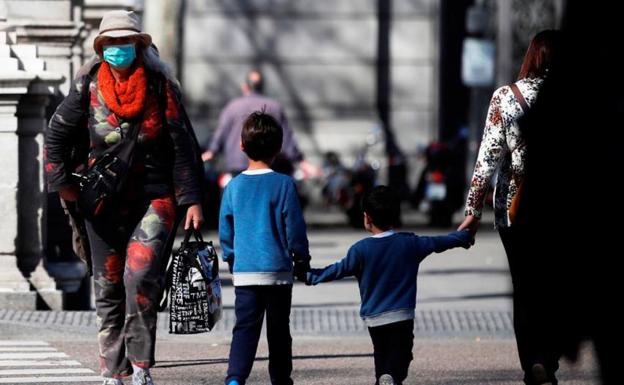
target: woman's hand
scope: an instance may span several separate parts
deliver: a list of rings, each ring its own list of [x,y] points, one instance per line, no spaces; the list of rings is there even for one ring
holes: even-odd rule
[[[74,186],[66,186],[68,187],[64,187],[59,190],[59,194],[62,199],[69,202],[73,202],[77,201],[78,197],[78,191],[76,187]]]
[[[474,238],[478,230],[479,225],[480,223],[480,219],[472,215],[468,215],[462,223],[458,228],[457,230],[460,231],[467,229],[470,233],[473,238]]]
[[[190,228],[191,224],[195,230],[199,230],[200,226],[204,221],[201,205],[199,204],[195,204],[190,206],[187,210],[185,224],[184,229],[187,230]]]
[[[210,151],[205,151],[201,156],[202,160],[205,162],[211,161],[214,157],[214,153]]]

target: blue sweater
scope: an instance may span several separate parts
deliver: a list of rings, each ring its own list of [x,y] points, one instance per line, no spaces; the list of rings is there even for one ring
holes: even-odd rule
[[[383,237],[368,237],[352,245],[344,259],[322,269],[313,269],[307,273],[307,284],[315,285],[319,283],[340,279],[349,276],[355,276],[358,280],[362,304],[360,314],[367,326],[374,327],[414,318],[416,299],[416,280],[420,262],[428,255],[434,252],[438,253],[457,246],[470,247],[471,237],[468,231],[462,231],[443,236],[420,236],[410,233],[385,232]]]
[[[306,227],[293,180],[288,176],[268,170],[246,171],[230,181],[224,192],[221,204],[219,228],[221,246],[223,250],[223,261],[233,264],[234,286],[292,284],[293,278],[292,253],[305,256],[309,255]]]

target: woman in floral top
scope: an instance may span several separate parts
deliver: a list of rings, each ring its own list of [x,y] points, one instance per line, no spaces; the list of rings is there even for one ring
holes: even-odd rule
[[[46,174],[50,191],[57,191],[66,202],[77,201],[78,190],[71,175],[77,163],[86,163],[88,168],[110,148],[132,132],[138,133],[125,189],[119,197],[119,203],[114,210],[98,212],[85,223],[91,251],[98,322],[99,361],[105,385],[123,385],[121,378],[132,374],[133,385],[153,385],[149,369],[153,366],[158,302],[164,280],[162,270],[167,246],[175,232],[176,214],[179,207],[186,211],[186,229],[193,225],[197,230],[203,220],[201,212],[200,159],[192,128],[186,124],[177,82],[158,57],[149,35],[140,32],[138,17],[133,12],[113,11],[104,15],[93,47],[101,60],[86,74],[76,79],[69,93],[52,117],[46,139]]]
[[[534,102],[548,70],[559,36],[559,31],[548,30],[538,33],[531,42],[523,62],[517,82],[509,86],[504,86],[495,91],[491,100],[480,148],[468,194],[465,212],[466,218],[459,228],[461,230],[467,228],[476,233],[482,213],[485,198],[493,176],[497,174],[494,200],[495,226],[499,232],[508,258],[514,291],[514,326],[520,359],[525,383],[530,385],[545,384],[556,384],[555,372],[558,368],[559,354],[553,351],[548,322],[545,316],[549,307],[533,280],[539,267],[532,258],[523,226],[514,221],[514,198],[521,198],[518,194],[524,178],[524,169],[527,149],[518,125],[519,120]]]

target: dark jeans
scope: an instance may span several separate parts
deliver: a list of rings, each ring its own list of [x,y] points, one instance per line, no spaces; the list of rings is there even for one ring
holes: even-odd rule
[[[290,376],[292,371],[292,342],[289,322],[291,303],[292,285],[272,285],[270,286],[235,286],[235,307],[236,323],[234,328],[230,351],[226,383],[234,379],[243,385],[251,372],[261,332],[265,311],[267,320],[267,337],[269,352],[269,372],[272,385],[289,385],[294,384]]]
[[[413,336],[414,320],[407,320],[380,326],[368,328],[374,347],[375,375],[377,385],[380,376],[384,374],[388,374],[392,376],[396,384],[400,385],[407,377],[409,366],[413,358],[412,352],[414,335]]]
[[[133,372],[130,364],[147,369],[154,365],[157,312],[163,281],[161,264],[164,258],[168,242],[173,233],[173,226],[175,219],[175,203],[173,195],[137,203],[131,207],[122,208],[107,216],[87,222],[86,226],[91,249],[96,308],[99,326],[98,340],[99,344],[99,362],[102,376],[118,378],[126,376]]]
[[[534,364],[542,364],[545,368],[550,382],[556,384],[555,372],[557,371],[560,354],[556,352],[554,340],[557,328],[552,304],[554,300],[550,294],[554,292],[551,286],[554,280],[544,274],[546,262],[541,258],[549,258],[540,253],[538,248],[533,248],[522,226],[498,229],[507,255],[513,286],[513,298],[514,328],[521,366],[524,373],[524,382],[529,385],[540,384],[534,380],[531,370]]]

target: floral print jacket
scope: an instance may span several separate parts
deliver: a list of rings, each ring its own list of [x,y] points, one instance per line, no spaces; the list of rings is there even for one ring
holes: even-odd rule
[[[84,75],[73,83],[68,95],[59,106],[50,121],[44,153],[46,175],[50,191],[56,191],[65,186],[72,184],[71,174],[77,166],[87,160],[90,166],[105,149],[117,142],[130,131],[131,125],[140,124],[139,133],[129,183],[135,185],[134,192],[139,194],[146,193],[154,197],[175,194],[177,205],[187,205],[201,202],[201,179],[198,148],[192,128],[186,124],[179,89],[170,82],[166,81],[166,103],[158,100],[157,82],[155,77],[149,78],[145,110],[142,120],[126,121],[118,117],[107,107],[95,77],[91,80],[89,88],[89,109],[85,111],[82,92],[88,75]],[[76,157],[75,151],[82,149]],[[166,125],[161,121],[166,118]],[[162,108],[167,109],[163,115]]]
[[[474,215],[477,219],[481,217],[485,197],[488,191],[492,177],[498,171],[494,196],[495,224],[497,228],[509,226],[508,210],[523,178],[526,152],[525,143],[518,128],[517,121],[524,113],[520,104],[516,99],[510,86],[503,86],[495,91],[491,100],[479,152],[469,190],[466,205],[465,215]],[[534,103],[543,80],[542,78],[524,78],[515,83],[530,107]]]

